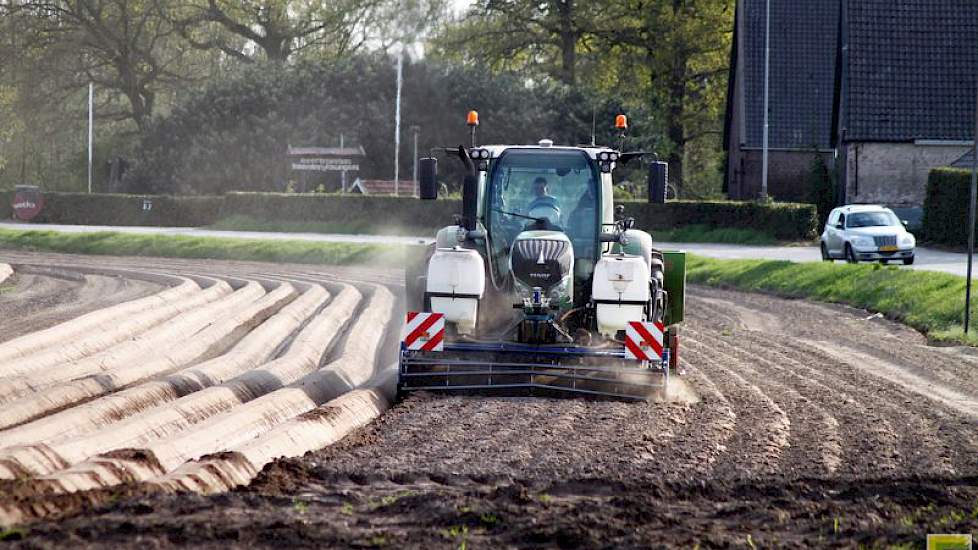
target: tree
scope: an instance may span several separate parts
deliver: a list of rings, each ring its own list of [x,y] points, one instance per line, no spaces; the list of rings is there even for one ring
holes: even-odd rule
[[[488,65],[498,70],[522,69],[540,73],[572,87],[577,83],[578,50],[587,38],[593,20],[599,12],[594,8],[601,3],[576,0],[485,0],[472,8],[465,18],[443,34],[436,43],[443,55],[451,56],[460,54],[474,64]]]
[[[694,195],[712,194],[711,187],[719,191],[721,177],[716,167],[721,160],[721,124],[733,15],[734,0],[605,0],[587,3],[571,0],[550,0],[535,2],[528,0],[485,0],[441,34],[436,42],[438,54],[444,58],[493,70],[518,69],[534,81],[553,81],[617,101],[633,114],[644,113],[647,119],[638,122],[661,133],[657,140],[646,134],[647,142],[669,160],[672,183],[682,191],[688,178],[696,182]],[[691,179],[686,177],[687,166],[695,173]]]
[[[315,57],[337,59],[358,52],[371,42],[395,41],[417,34],[437,20],[443,4],[442,0],[332,0],[328,2],[317,0],[184,0],[165,9],[167,16],[180,30],[182,36],[193,46],[200,49],[217,49],[236,59],[249,62],[259,59],[253,50],[257,49],[265,60],[283,64],[299,52],[313,52]],[[384,33],[375,33],[380,28]]]
[[[125,98],[127,105],[121,108],[114,106],[100,113],[102,119],[133,121],[138,128],[143,129],[153,114],[160,87],[182,79],[177,69],[184,54],[173,42],[178,39],[175,29],[159,16],[156,3],[150,1],[112,0],[70,0],[61,2],[29,0],[4,7],[4,17],[12,17],[24,23],[25,46],[38,52],[42,58],[64,61],[57,73],[47,76],[59,80],[59,87],[67,91],[73,91],[93,83],[101,90],[111,92]]]

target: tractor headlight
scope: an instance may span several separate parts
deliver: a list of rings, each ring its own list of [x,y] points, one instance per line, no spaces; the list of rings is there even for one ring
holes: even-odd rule
[[[851,241],[853,245],[857,247],[861,247],[865,248],[874,246],[874,240],[869,237],[855,236],[857,237],[853,237]]]
[[[915,247],[915,237],[909,233],[905,233],[900,239],[900,245],[907,247]]]

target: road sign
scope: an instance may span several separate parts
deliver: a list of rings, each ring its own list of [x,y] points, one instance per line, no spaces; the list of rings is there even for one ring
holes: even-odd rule
[[[13,213],[16,218],[22,221],[29,221],[35,218],[41,211],[44,205],[44,198],[39,188],[35,186],[17,186],[12,204]]]

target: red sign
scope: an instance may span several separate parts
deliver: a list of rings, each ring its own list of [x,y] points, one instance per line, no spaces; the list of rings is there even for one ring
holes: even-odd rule
[[[39,188],[31,186],[17,186],[12,204],[14,215],[17,219],[24,221],[30,221],[36,217],[41,211],[44,205],[44,200]]]

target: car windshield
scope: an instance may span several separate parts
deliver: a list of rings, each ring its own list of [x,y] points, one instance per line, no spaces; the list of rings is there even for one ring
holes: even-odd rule
[[[861,212],[850,214],[847,219],[847,227],[852,228],[866,227],[893,226],[899,225],[900,223],[896,216],[890,212],[882,211],[874,212]]]
[[[598,179],[593,165],[584,152],[569,150],[512,149],[505,152],[494,164],[488,190],[489,204],[487,220],[493,251],[497,255],[507,253],[515,237],[524,230],[543,229],[563,231],[571,238],[576,258],[591,258],[596,252]]]

